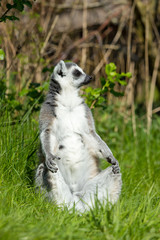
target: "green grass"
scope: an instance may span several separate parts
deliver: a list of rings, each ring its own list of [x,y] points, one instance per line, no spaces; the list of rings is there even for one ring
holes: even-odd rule
[[[122,117],[110,115],[102,115],[97,122],[97,128],[99,133],[107,142],[120,164],[122,174],[123,182],[122,192],[118,203],[112,207],[98,205],[90,212],[79,215],[74,210],[70,212],[66,209],[63,210],[46,201],[39,195],[35,194],[34,187],[34,172],[38,159],[36,151],[39,143],[38,136],[38,124],[31,118],[27,117],[24,122],[11,125],[12,120],[6,112],[0,118],[0,239],[3,240],[13,239],[17,240],[62,239],[81,239],[86,240],[95,239],[119,239],[132,239],[139,240],[160,239],[160,130],[160,119],[154,119],[151,133],[148,138],[142,121],[137,120],[137,139],[133,137],[132,127],[130,122],[125,124]],[[106,162],[102,161],[101,166],[103,168],[107,166]]]

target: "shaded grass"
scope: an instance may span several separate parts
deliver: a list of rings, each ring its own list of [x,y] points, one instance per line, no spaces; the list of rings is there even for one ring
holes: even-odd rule
[[[143,122],[138,121],[137,136],[137,140],[133,136],[131,122],[124,124],[124,119],[119,116],[109,116],[105,114],[99,118],[97,126],[98,131],[103,138],[107,141],[115,156],[119,161],[121,168],[123,181],[122,194],[117,204],[111,207],[107,206],[103,206],[97,203],[96,208],[89,212],[79,215],[73,210],[69,212],[67,209],[61,209],[44,200],[41,195],[35,194],[34,187],[34,176],[35,168],[38,162],[37,151],[39,142],[38,137],[38,124],[32,119],[27,118],[27,121],[11,125],[10,115],[6,112],[0,120],[1,127],[0,128],[0,239],[20,239],[24,240],[37,239],[87,239],[133,239],[137,240],[148,239],[160,239],[160,146],[160,130],[159,132],[160,121],[158,118],[154,119],[151,134],[147,137]],[[109,165],[103,160],[100,165],[104,168]],[[3,123],[7,122],[7,126]]]

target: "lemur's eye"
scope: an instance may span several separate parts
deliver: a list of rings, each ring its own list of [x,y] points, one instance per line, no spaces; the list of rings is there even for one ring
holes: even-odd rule
[[[73,76],[78,77],[79,77],[83,74],[77,69],[76,68],[73,72]]]

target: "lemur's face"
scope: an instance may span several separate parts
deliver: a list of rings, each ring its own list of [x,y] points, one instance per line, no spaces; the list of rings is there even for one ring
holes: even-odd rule
[[[76,88],[80,88],[80,87],[89,83],[92,79],[92,77],[84,73],[82,69],[77,65],[75,63],[67,62],[65,64],[65,62],[61,60],[56,66],[54,70],[53,75],[55,79],[56,80],[57,80],[62,88],[66,88],[72,86]]]

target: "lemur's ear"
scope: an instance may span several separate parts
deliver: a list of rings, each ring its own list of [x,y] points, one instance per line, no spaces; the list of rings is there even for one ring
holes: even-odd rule
[[[63,60],[61,60],[56,66],[54,72],[62,77],[65,76],[66,76],[67,69],[66,68],[65,64]]]

